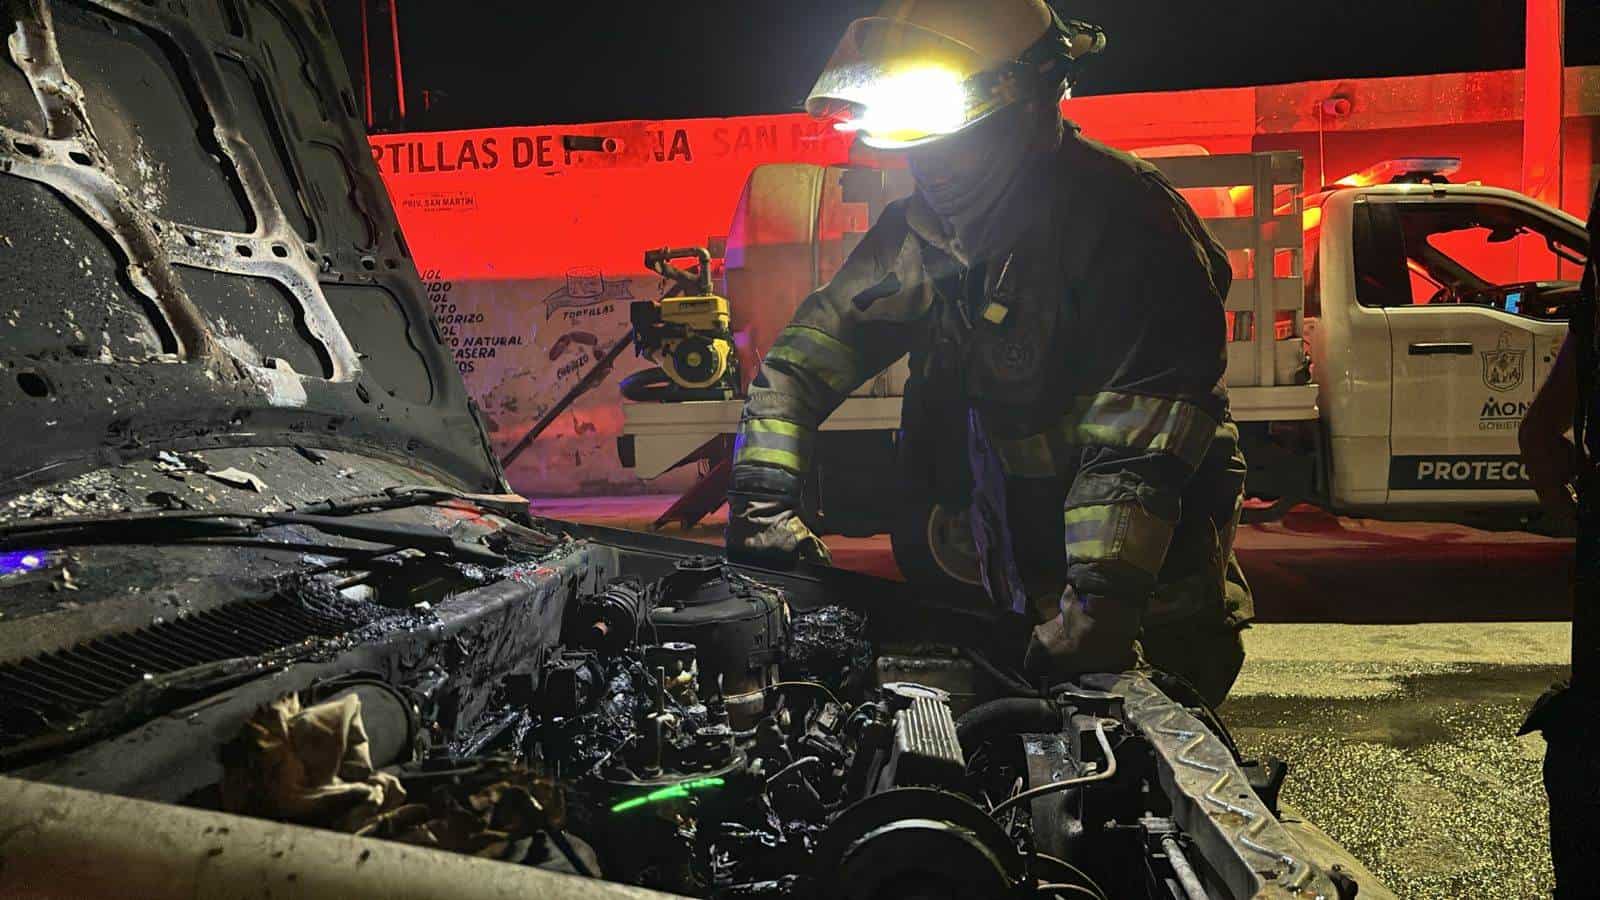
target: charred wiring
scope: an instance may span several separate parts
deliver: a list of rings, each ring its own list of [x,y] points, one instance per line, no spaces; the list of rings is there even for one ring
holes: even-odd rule
[[[793,610],[784,591],[708,557],[687,557],[658,578],[611,577],[569,601],[559,644],[493,685],[474,715],[442,666],[423,668],[402,686],[348,679],[262,708],[226,753],[227,774],[213,802],[230,809],[700,897],[1179,897],[1192,880],[1235,877],[1214,867],[1223,846],[1255,877],[1251,845],[1282,848],[1273,878],[1310,884],[1321,878],[1272,827],[1281,769],[1242,762],[1207,710],[1170,699],[1183,689],[1130,674],[1008,697],[1007,681],[934,650],[899,648],[889,662],[868,635],[867,617],[842,605]],[[882,677],[918,665],[957,690]],[[1206,806],[1223,802],[1251,834],[1208,820]],[[283,783],[284,758],[327,778]],[[331,745],[294,739],[306,731],[343,736]],[[1181,785],[1171,795],[1159,787],[1164,778]]]

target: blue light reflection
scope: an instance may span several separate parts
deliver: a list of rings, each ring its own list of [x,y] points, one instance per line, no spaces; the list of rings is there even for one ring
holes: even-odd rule
[[[40,570],[49,563],[49,552],[45,550],[25,550],[0,551],[0,576],[24,574]]]

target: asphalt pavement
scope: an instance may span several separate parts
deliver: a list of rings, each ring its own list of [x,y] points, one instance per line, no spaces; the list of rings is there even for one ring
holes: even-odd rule
[[[1246,631],[1247,663],[1221,714],[1246,753],[1276,756],[1291,763],[1282,796],[1350,850],[1402,898],[1527,898],[1547,896],[1553,881],[1548,858],[1546,806],[1540,772],[1544,746],[1540,736],[1515,736],[1531,701],[1564,674],[1571,628],[1561,623],[1430,623],[1403,625],[1264,624]]]
[[[1401,897],[1444,900],[1547,897],[1551,886],[1545,801],[1541,778],[1542,738],[1515,734],[1531,702],[1566,673],[1571,541],[1432,523],[1388,523],[1340,518],[1302,506],[1279,523],[1242,527],[1236,548],[1256,598],[1258,623],[1246,632],[1247,663],[1221,714],[1247,753],[1285,758],[1291,766],[1283,797],[1352,851]],[[635,529],[646,529],[670,497],[535,500],[536,511],[553,517]],[[861,539],[827,538],[837,565],[898,578],[886,537]],[[667,532],[719,545],[724,520],[715,518],[688,532],[673,528]]]

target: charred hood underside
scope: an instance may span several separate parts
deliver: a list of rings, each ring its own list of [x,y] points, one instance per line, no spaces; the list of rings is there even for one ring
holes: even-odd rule
[[[425,466],[466,490],[498,490],[501,477],[474,409],[435,328],[386,194],[369,157],[355,102],[326,17],[317,3],[174,0],[161,3],[5,0],[0,9],[8,59],[0,62],[0,396],[8,433],[29,439],[0,441],[0,494],[162,446],[169,449],[286,443],[355,450]]]

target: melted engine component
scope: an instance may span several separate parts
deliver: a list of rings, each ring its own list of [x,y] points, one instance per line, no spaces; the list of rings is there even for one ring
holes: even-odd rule
[[[787,609],[779,592],[738,573],[716,558],[694,557],[679,562],[674,572],[661,581],[658,601],[647,615],[649,633],[653,640],[693,644],[697,648],[701,677],[719,688],[719,693],[734,720],[745,725],[753,723],[761,711],[763,690],[776,683],[787,635]]]
[[[864,636],[865,620],[861,614],[842,606],[826,606],[792,617],[789,640],[781,667],[782,677],[793,680],[822,682],[838,692],[854,694],[859,692],[870,677],[874,662],[873,646]]]
[[[555,653],[540,674],[540,701],[524,749],[567,786],[569,828],[596,849],[605,877],[686,894],[717,897],[900,896],[915,861],[930,853],[942,860],[931,881],[958,890],[949,896],[982,896],[1015,883],[1023,870],[1008,835],[963,788],[969,779],[947,693],[911,682],[866,687],[873,660],[862,615],[832,606],[788,618],[779,592],[702,560],[688,560],[655,585],[613,582],[585,602],[573,634],[589,648]],[[619,647],[614,635],[632,629],[653,642]],[[849,873],[850,891],[840,895],[839,873]],[[778,681],[779,666],[795,680]]]
[[[616,652],[637,641],[642,622],[649,609],[649,600],[643,587],[636,579],[623,578],[614,580],[599,594],[584,601],[577,610],[576,639],[585,645]]]
[[[467,839],[466,853],[481,844],[537,865],[566,865],[612,880],[696,897],[817,898],[1174,897],[1202,882],[1209,896],[1339,897],[1338,888],[1289,841],[1270,809],[1278,780],[1250,779],[1214,716],[1197,716],[1140,675],[1107,676],[1055,688],[1048,697],[987,696],[957,721],[949,692],[914,681],[881,681],[886,671],[921,671],[908,663],[886,668],[867,637],[864,616],[839,606],[790,614],[782,592],[712,560],[691,557],[654,582],[614,579],[572,602],[563,646],[545,655],[536,673],[510,679],[474,737],[404,773],[408,790],[430,771],[475,770],[504,755],[558,791],[562,813],[550,829],[502,839],[498,812],[482,817],[486,835]],[[489,804],[480,786],[384,828],[401,838]],[[914,659],[953,660],[955,651],[938,646]]]

